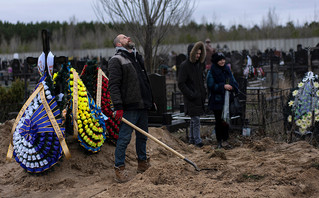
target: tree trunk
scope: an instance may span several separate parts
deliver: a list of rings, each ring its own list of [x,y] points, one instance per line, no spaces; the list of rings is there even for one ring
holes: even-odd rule
[[[153,57],[152,39],[152,26],[148,26],[147,31],[145,37],[146,37],[144,47],[143,45],[144,54],[145,62],[144,60],[145,67],[148,73],[152,73],[154,72]]]

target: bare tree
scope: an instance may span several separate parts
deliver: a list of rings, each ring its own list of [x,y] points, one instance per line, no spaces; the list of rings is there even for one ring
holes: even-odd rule
[[[112,22],[113,24],[120,23],[125,23],[130,31],[129,34],[133,37],[137,44],[141,44],[145,57],[145,65],[148,71],[153,72],[155,69],[155,59],[157,52],[159,46],[171,28],[182,23],[191,17],[192,12],[195,7],[195,1],[191,0],[97,0],[94,6],[94,10],[98,18],[104,23]]]
[[[276,14],[276,9],[274,8],[269,8],[267,15],[264,19],[263,17],[262,23],[262,27],[270,28],[272,29],[276,27],[277,25],[278,27],[279,17],[277,13]]]

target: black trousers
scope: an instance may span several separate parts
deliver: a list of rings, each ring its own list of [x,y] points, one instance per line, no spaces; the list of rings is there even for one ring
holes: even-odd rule
[[[214,113],[216,124],[215,126],[216,138],[218,142],[225,141],[227,141],[229,137],[229,126],[222,118],[222,111],[224,110],[214,110]]]

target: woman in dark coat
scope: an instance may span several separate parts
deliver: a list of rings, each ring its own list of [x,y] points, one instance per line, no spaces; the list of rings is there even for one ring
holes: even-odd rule
[[[180,65],[180,69],[178,77],[178,86],[184,97],[185,114],[191,116],[190,126],[189,139],[189,143],[194,144],[199,147],[202,147],[203,145],[200,135],[200,115],[204,114],[205,110],[204,106],[206,95],[206,91],[204,85],[204,81],[205,79],[203,71],[205,67],[204,61],[205,63],[206,52],[205,48],[204,43],[200,41],[194,44],[190,44],[188,47],[188,58]]]
[[[238,92],[238,84],[235,79],[229,67],[225,65],[225,56],[221,53],[215,53],[212,57],[212,65],[207,75],[207,87],[209,91],[210,96],[209,97],[209,107],[214,113],[216,124],[215,128],[216,132],[216,138],[218,142],[218,148],[229,147],[228,140],[229,136],[228,132],[229,128],[228,124],[222,119],[222,115],[225,99],[225,90],[232,92]]]

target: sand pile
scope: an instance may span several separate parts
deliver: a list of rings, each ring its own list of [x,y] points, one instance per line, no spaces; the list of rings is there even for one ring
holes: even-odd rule
[[[92,197],[308,197],[319,197],[319,150],[303,141],[290,144],[274,142],[270,137],[253,141],[249,139],[229,150],[216,150],[210,145],[206,145],[202,148],[197,148],[191,145],[186,144],[177,137],[163,128],[150,128],[150,134],[154,136],[194,162],[202,169],[209,169],[198,172],[190,165],[154,142],[149,140],[147,149],[151,159],[152,167],[143,174],[136,174],[137,164],[133,139],[127,151],[126,165],[132,177],[132,181],[122,184],[115,183],[114,178],[113,164],[115,147],[107,144],[102,146],[101,152],[94,154],[90,154],[80,147],[77,141],[70,137],[66,138],[72,157],[68,160],[64,159],[43,175],[32,175],[26,172],[14,160],[6,163],[5,158],[9,142],[9,138],[13,120],[0,124],[0,144],[1,148],[0,169],[0,197]]]

